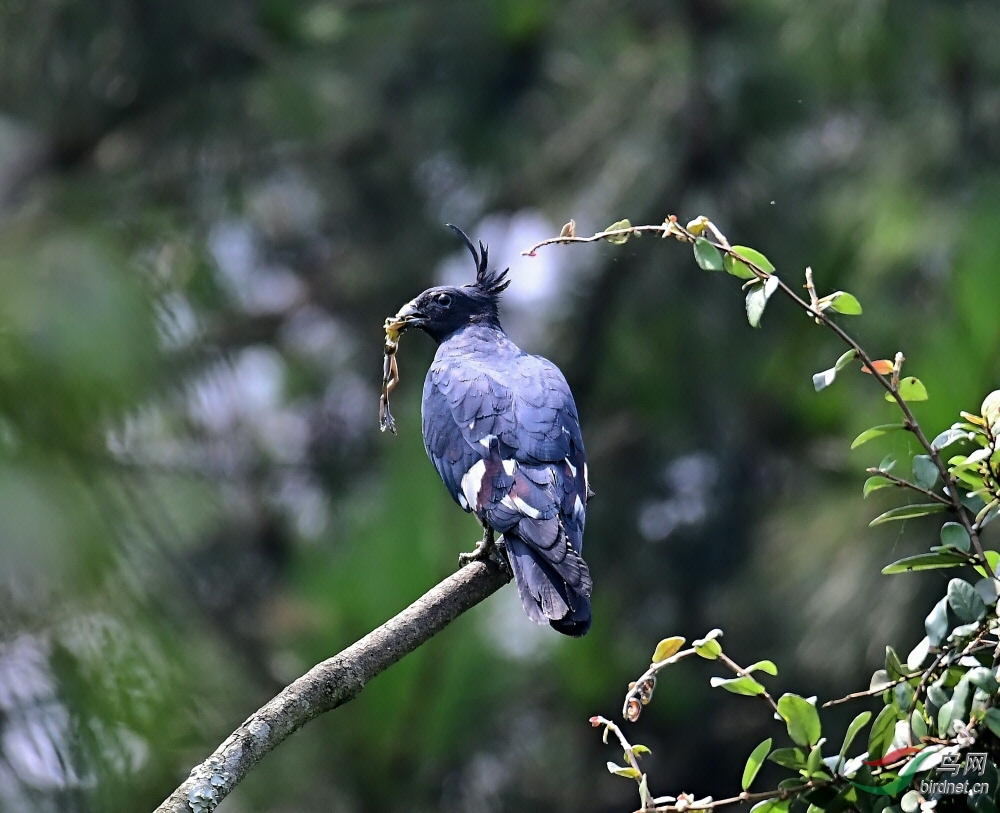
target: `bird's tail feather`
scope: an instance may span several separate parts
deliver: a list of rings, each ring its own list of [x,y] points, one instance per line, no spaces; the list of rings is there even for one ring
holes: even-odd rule
[[[537,623],[547,623],[560,633],[576,637],[586,634],[591,625],[591,607],[589,596],[575,590],[558,574],[542,553],[513,533],[507,532],[502,539],[506,549],[516,585],[526,614]]]

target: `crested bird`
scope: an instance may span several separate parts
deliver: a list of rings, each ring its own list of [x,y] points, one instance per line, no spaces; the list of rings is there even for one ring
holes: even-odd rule
[[[485,533],[473,552],[459,556],[463,565],[476,558],[496,556],[510,568],[525,612],[533,620],[569,636],[582,636],[591,628],[591,575],[581,554],[587,502],[592,495],[577,408],[564,374],[550,360],[523,352],[508,336],[499,322],[499,297],[509,284],[508,271],[489,270],[487,248],[480,240],[478,249],[463,231],[449,224],[472,254],[477,275],[471,285],[431,287],[402,307],[393,319],[403,329],[414,327],[429,335],[439,345],[424,382],[422,401],[422,431],[425,450],[452,498],[481,522]]]

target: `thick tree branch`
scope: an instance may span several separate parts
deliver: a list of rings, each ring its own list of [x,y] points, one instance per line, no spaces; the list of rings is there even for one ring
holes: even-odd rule
[[[400,613],[345,650],[316,666],[291,684],[237,728],[208,759],[193,769],[190,775],[157,809],[155,813],[209,813],[240,783],[261,758],[312,719],[349,701],[359,694],[366,683],[442,630],[460,615],[498,590],[510,580],[509,574],[492,561],[474,561],[440,583]]]

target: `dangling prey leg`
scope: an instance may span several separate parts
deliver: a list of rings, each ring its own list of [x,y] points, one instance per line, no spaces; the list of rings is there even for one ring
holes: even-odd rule
[[[459,565],[463,567],[471,562],[488,558],[498,561],[493,552],[496,550],[493,528],[484,523],[484,534],[482,539],[478,541],[475,548],[472,552],[459,554]]]

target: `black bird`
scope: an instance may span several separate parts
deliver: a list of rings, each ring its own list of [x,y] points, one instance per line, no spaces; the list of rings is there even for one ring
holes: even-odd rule
[[[394,319],[398,325],[423,329],[439,346],[425,380],[422,401],[422,431],[426,451],[452,497],[465,511],[474,513],[484,526],[484,536],[473,553],[461,556],[462,564],[492,552],[495,532],[501,535],[495,544],[505,552],[525,611],[530,618],[570,636],[582,636],[591,628],[591,576],[581,554],[589,487],[587,464],[577,409],[564,375],[550,360],[522,352],[505,333],[498,318],[499,295],[509,284],[507,273],[488,270],[488,250],[480,241],[478,250],[462,231],[452,226],[468,247],[476,265],[476,282],[462,287],[432,287],[401,308]]]

